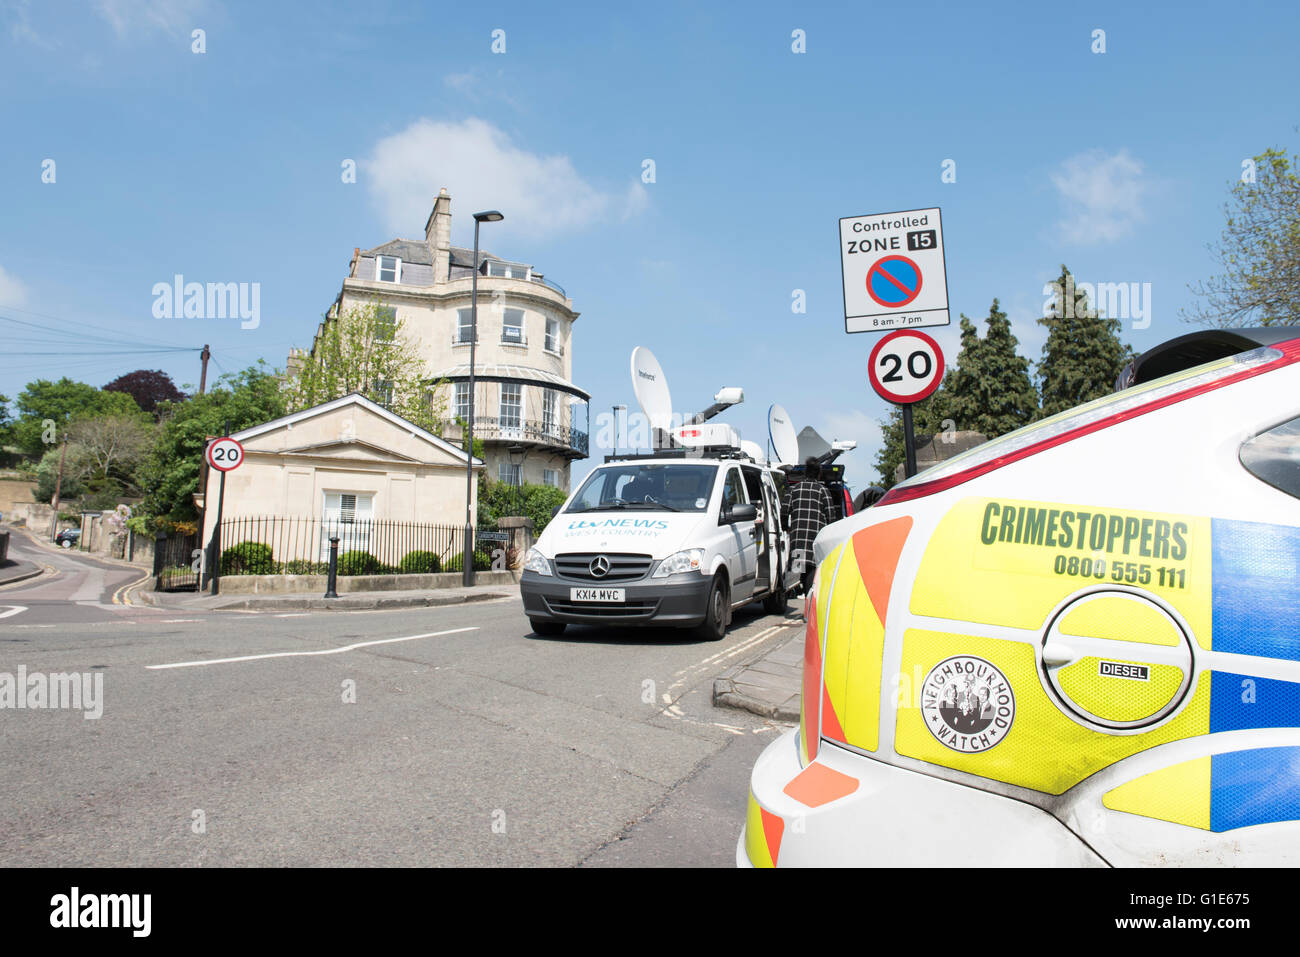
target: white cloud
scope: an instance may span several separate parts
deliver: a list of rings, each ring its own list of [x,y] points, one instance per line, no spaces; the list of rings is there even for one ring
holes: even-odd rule
[[[39,34],[31,24],[30,9],[30,0],[15,0],[15,2],[4,4],[0,11],[4,14],[11,39],[17,43],[28,43],[43,49],[52,50],[56,48],[58,43]]]
[[[194,22],[196,16],[203,10],[205,0],[95,0],[94,6],[97,13],[111,26],[118,37],[123,38],[132,33],[141,32],[147,33],[159,30],[174,36],[188,35],[193,28],[201,25]]]
[[[378,141],[371,156],[362,162],[365,178],[388,229],[396,235],[413,235],[424,222],[440,187],[446,187],[453,198],[453,222],[461,240],[472,227],[469,212],[490,209],[501,210],[506,220],[489,228],[491,235],[511,234],[539,236],[583,228],[599,220],[637,215],[649,203],[644,191],[636,181],[624,196],[605,191],[582,178],[567,155],[542,156],[517,147],[506,133],[484,120],[472,118],[457,123],[419,119],[402,131]]]
[[[1146,218],[1142,203],[1149,188],[1142,163],[1123,150],[1113,154],[1093,149],[1065,160],[1051,178],[1065,206],[1065,216],[1056,226],[1077,242],[1092,243],[1119,239],[1131,232],[1134,226]]]
[[[27,300],[27,289],[23,283],[0,267],[0,306],[22,307]]]

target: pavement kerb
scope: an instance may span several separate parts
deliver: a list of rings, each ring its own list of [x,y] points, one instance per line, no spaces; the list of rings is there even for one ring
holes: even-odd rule
[[[445,606],[510,597],[506,592],[485,590],[478,592],[447,594],[436,591],[423,595],[392,596],[383,592],[350,593],[330,600],[320,596],[296,595],[257,597],[240,597],[232,596],[225,600],[219,595],[209,600],[198,597],[188,597],[181,601],[169,601],[148,589],[146,581],[132,586],[127,595],[129,601],[139,600],[144,604],[157,608],[178,611],[313,611],[330,610],[343,611]]]
[[[32,565],[31,569],[0,569],[0,586],[6,586],[29,580],[45,574],[49,570],[49,566],[37,565]],[[24,562],[16,562],[17,565],[32,564]]]
[[[755,664],[765,659],[771,654],[783,648],[791,641],[802,641],[802,635],[794,636],[744,662],[733,666],[714,680],[713,703],[716,707],[728,707],[747,711],[762,717],[791,722],[798,722],[800,718],[799,707],[799,695],[782,694],[764,698],[747,692],[739,686],[751,687],[748,683],[738,682],[738,678]]]

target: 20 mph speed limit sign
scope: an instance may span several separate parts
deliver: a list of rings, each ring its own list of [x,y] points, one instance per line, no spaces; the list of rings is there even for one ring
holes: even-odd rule
[[[224,472],[230,471],[238,467],[244,461],[244,450],[242,446],[237,440],[227,437],[221,437],[210,442],[205,452],[205,457],[208,465],[214,469]]]
[[[941,383],[945,368],[942,352],[936,341],[925,333],[912,330],[901,330],[886,335],[876,343],[870,354],[868,368],[871,385],[878,395],[890,402],[903,405],[919,402],[933,394]]]

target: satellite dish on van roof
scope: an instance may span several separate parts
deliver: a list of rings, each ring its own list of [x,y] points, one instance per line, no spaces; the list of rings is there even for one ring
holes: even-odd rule
[[[793,464],[798,462],[799,449],[796,434],[789,415],[782,406],[773,404],[770,408],[768,418],[769,432],[777,464]]]
[[[753,460],[756,464],[766,464],[766,458],[764,450],[759,444],[751,440],[741,440],[740,445],[741,450]]]
[[[672,405],[666,377],[653,353],[646,347],[638,346],[631,353],[631,374],[634,394],[652,429],[666,430],[671,427]]]

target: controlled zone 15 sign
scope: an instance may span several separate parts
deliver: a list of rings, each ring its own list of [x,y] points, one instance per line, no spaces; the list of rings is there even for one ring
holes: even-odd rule
[[[950,321],[940,209],[926,209],[844,218],[839,221],[846,333],[948,325]]]
[[[945,366],[941,349],[934,339],[922,332],[910,330],[900,330],[881,338],[871,351],[868,366],[869,378],[874,391],[889,402],[897,404],[912,404],[923,400],[935,392],[942,382]]]
[[[236,468],[244,461],[244,450],[242,446],[237,440],[227,437],[221,437],[210,442],[205,452],[205,457],[208,465],[214,469],[225,472]]]

